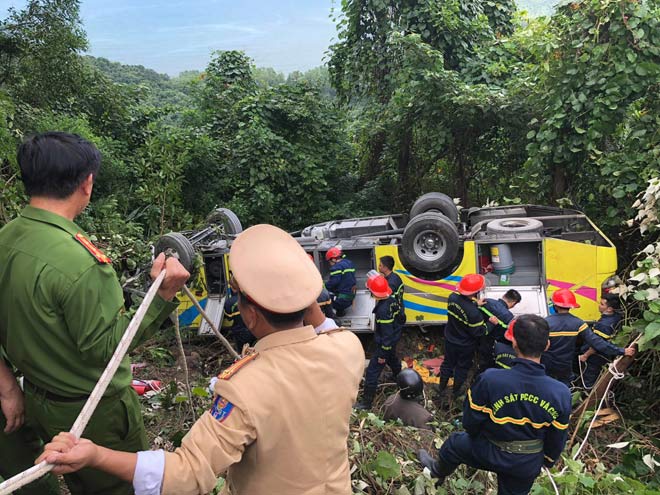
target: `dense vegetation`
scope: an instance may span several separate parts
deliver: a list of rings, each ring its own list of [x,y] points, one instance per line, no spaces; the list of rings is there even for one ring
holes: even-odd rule
[[[124,275],[146,260],[147,243],[167,231],[192,228],[217,204],[233,209],[245,224],[267,221],[292,230],[323,219],[405,210],[420,193],[438,189],[460,199],[462,206],[532,202],[572,206],[585,211],[617,242],[624,266],[634,269],[626,289],[631,295],[628,332],[644,331],[644,352],[619,399],[629,427],[652,439],[657,430],[657,385],[660,374],[658,351],[660,328],[658,206],[660,169],[660,3],[656,0],[580,0],[562,3],[551,17],[525,18],[509,0],[466,0],[389,2],[384,0],[344,0],[335,13],[339,40],[329,49],[328,66],[286,76],[267,68],[258,68],[240,51],[215,52],[204,72],[190,71],[171,78],[140,66],[129,66],[83,55],[87,42],[76,0],[30,0],[22,11],[11,9],[0,25],[0,226],[10,220],[25,202],[14,156],[17,144],[29,133],[54,129],[75,132],[96,143],[105,158],[92,203],[80,222],[108,252]],[[645,480],[651,489],[660,487],[655,464],[642,460],[660,447],[655,441],[634,441],[616,459],[618,472]],[[569,465],[565,489],[592,493],[593,479],[603,480],[600,493],[620,493],[621,485],[595,462]]]

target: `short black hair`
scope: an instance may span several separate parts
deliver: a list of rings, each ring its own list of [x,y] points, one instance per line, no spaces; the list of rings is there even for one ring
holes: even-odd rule
[[[523,356],[532,357],[540,357],[545,350],[549,339],[549,324],[545,319],[537,315],[525,314],[516,318],[513,328],[513,334],[520,352]]]
[[[605,300],[607,306],[617,312],[621,311],[621,302],[620,298],[618,294],[605,293],[601,295],[601,299]]]
[[[380,258],[380,262],[390,270],[393,270],[395,264],[394,262],[394,258],[391,256],[387,255]]]
[[[512,302],[519,303],[520,303],[521,299],[521,295],[517,290],[513,289],[509,289],[504,295],[503,298],[504,298]]]
[[[276,313],[266,309],[251,301],[249,297],[242,292],[239,292],[239,299],[241,303],[254,306],[257,310],[261,312],[268,323],[274,327],[281,330],[292,328],[296,325],[299,325],[302,321],[306,308],[293,313]]]
[[[21,172],[21,178],[28,196],[40,196],[58,199],[64,199],[72,195],[84,180],[92,173],[95,177],[101,165],[101,155],[98,149],[90,142],[75,134],[51,131],[30,136],[19,147],[17,157]]]

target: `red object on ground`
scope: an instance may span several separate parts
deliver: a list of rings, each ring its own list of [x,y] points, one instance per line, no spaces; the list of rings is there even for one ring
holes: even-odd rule
[[[160,391],[161,382],[157,380],[137,380],[133,379],[131,385],[138,395],[143,395],[148,391],[156,390],[154,391]]]
[[[422,361],[422,363],[425,367],[431,370],[435,375],[439,374],[440,368],[441,365],[444,360],[443,356],[440,357]]]
[[[435,344],[431,344],[428,349],[428,352],[433,352],[435,348]]]

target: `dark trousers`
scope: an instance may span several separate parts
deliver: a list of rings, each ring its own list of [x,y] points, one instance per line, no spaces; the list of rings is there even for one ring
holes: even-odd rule
[[[394,345],[392,349],[393,350],[385,351],[380,350],[372,356],[366,371],[365,384],[365,396],[369,393],[375,393],[380,375],[387,363],[395,376],[401,371],[401,360],[396,356],[395,349],[396,345]],[[379,358],[385,358],[385,363],[383,364],[378,363]]]
[[[445,352],[444,359],[441,366],[440,372],[441,378],[451,378],[453,375],[455,384],[463,384],[467,378],[468,374],[473,363],[476,346],[475,344],[466,346],[452,344],[451,342],[445,341]]]
[[[337,296],[333,299],[332,303],[332,307],[336,313],[337,316],[343,316],[348,308],[352,306],[354,298],[346,298]]]
[[[551,377],[565,384],[570,388],[573,377],[573,373],[570,365],[564,367],[546,367],[546,375]]]
[[[255,345],[256,339],[254,336],[246,327],[237,331],[232,331],[232,335],[235,345],[236,350],[240,355],[242,352],[242,350],[245,344],[249,344],[251,346]]]
[[[519,472],[515,473],[502,471],[484,459],[474,454],[480,450],[473,445],[474,439],[465,432],[451,434],[443,444],[438,454],[438,474],[445,477],[452,473],[460,464],[465,464],[474,468],[495,472],[498,480],[498,495],[528,495],[537,476],[538,472],[532,476],[516,476]]]
[[[494,354],[495,338],[491,334],[480,337],[477,350],[477,373],[480,373],[489,368],[495,367],[495,358]]]
[[[586,388],[592,388],[599,376],[604,365],[609,362],[607,359],[600,355],[590,355],[586,362],[587,363],[582,363],[582,380]],[[582,385],[581,381],[578,385]]]

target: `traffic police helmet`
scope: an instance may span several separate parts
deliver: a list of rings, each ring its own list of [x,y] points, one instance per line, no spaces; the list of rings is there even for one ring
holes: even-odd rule
[[[405,368],[396,376],[397,384],[400,390],[400,395],[405,399],[414,399],[422,393],[423,387],[423,382],[421,376],[414,370],[410,368]]]

